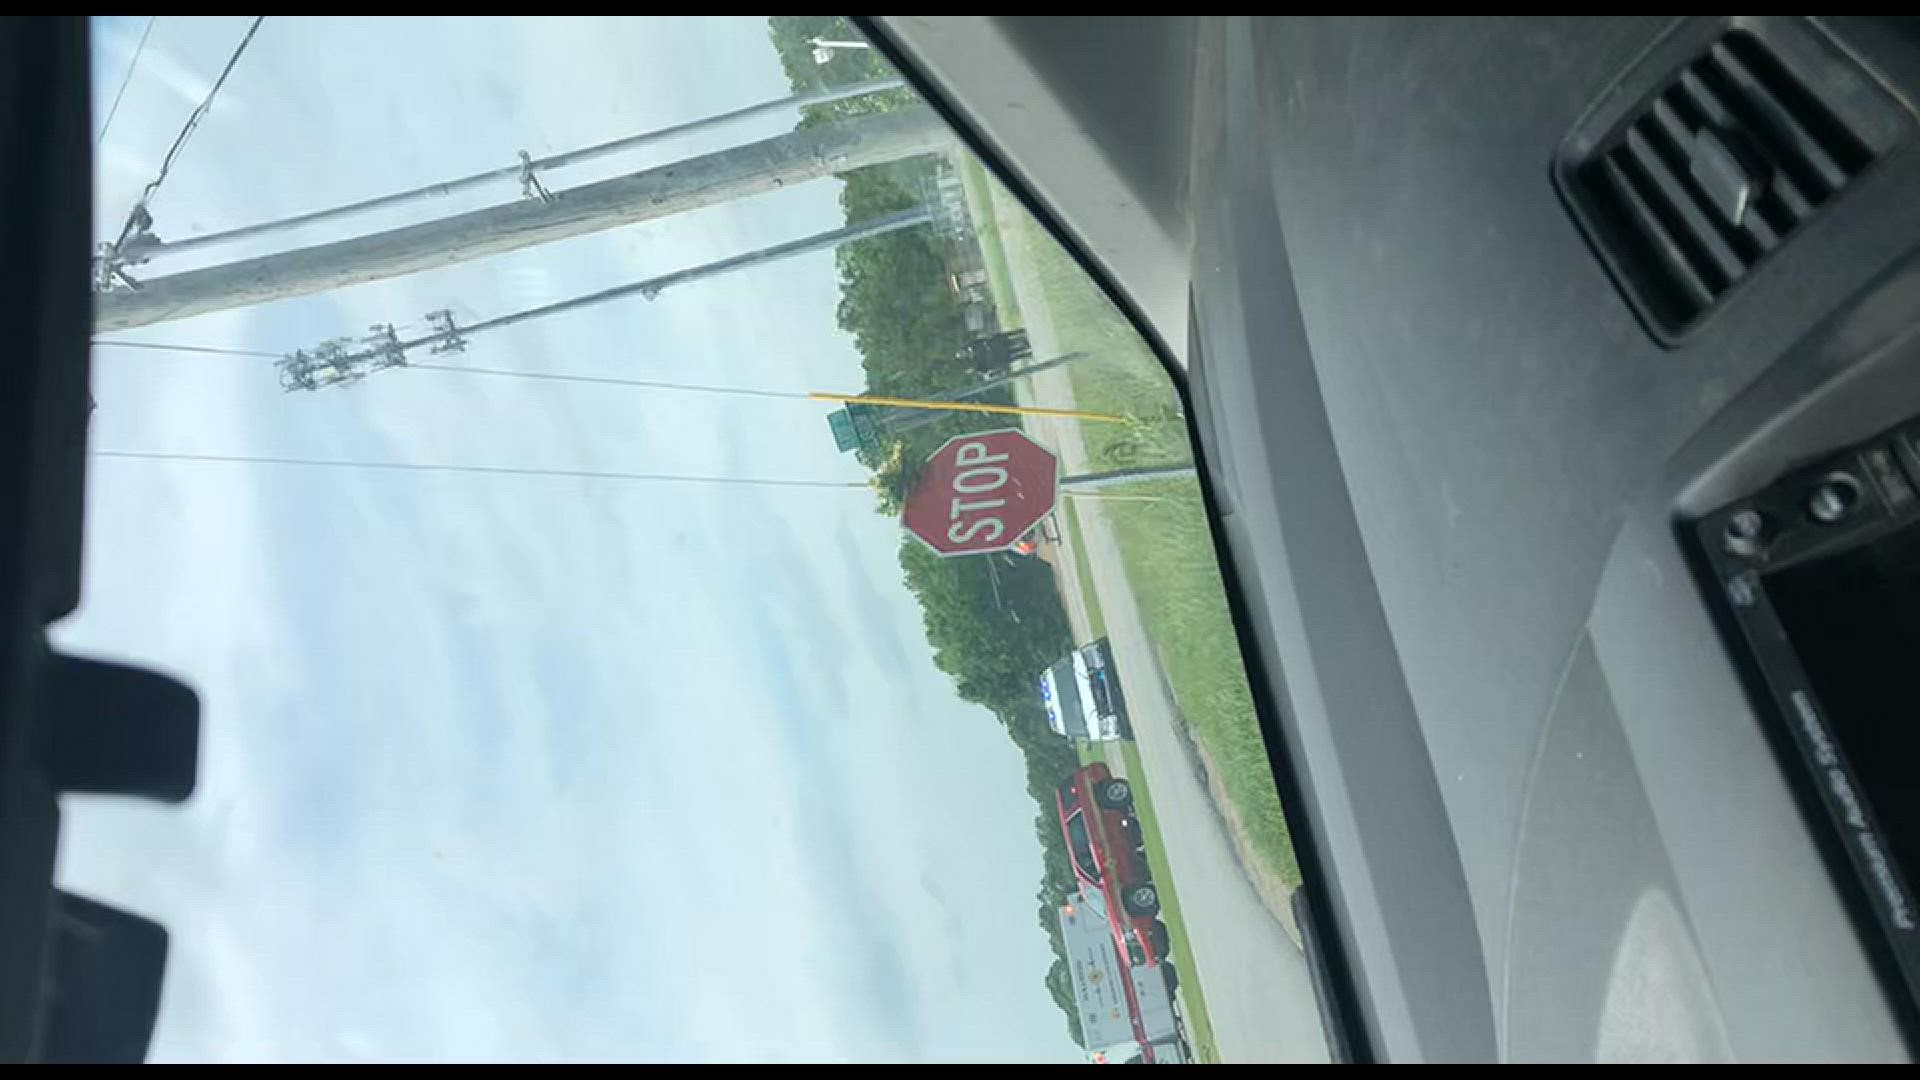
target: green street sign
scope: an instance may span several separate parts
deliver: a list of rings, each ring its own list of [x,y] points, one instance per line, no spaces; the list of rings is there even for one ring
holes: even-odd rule
[[[845,452],[856,449],[861,443],[853,419],[845,408],[834,411],[828,415],[828,422],[838,451]]]
[[[878,442],[880,433],[873,408],[863,403],[853,403],[829,414],[827,419],[838,450],[845,452]]]

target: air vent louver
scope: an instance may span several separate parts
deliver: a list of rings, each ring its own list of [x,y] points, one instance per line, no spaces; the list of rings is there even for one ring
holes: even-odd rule
[[[1604,134],[1559,161],[1555,176],[1621,286],[1659,337],[1680,336],[1869,168],[1907,126],[1906,119],[1857,68],[1804,23],[1767,21],[1765,37],[1740,24],[1717,35],[1661,83],[1605,118]],[[1845,77],[1835,78],[1832,65],[1843,65]]]

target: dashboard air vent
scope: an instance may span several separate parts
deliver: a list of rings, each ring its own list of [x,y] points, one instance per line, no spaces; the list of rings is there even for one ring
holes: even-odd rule
[[[1762,263],[1834,201],[1905,133],[1909,123],[1896,104],[1815,28],[1799,20],[1773,19],[1726,27],[1645,91],[1607,117],[1604,129],[1588,143],[1577,132],[1556,167],[1557,181],[1624,292],[1663,341],[1683,335]]]

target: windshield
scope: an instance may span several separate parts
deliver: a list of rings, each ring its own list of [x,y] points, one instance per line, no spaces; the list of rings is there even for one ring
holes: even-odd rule
[[[1066,828],[1070,854],[1082,878],[1092,884],[1098,884],[1101,879],[1097,858],[1094,853],[1085,815],[1079,811],[1066,817]]]
[[[1089,798],[1122,815],[1141,856],[1113,894],[1159,940],[1191,1055],[1205,1061],[1318,1060],[1326,1053],[1288,900],[1300,879],[1228,614],[1179,397],[1157,358],[1079,266],[842,17],[420,19],[111,17],[94,22],[96,329],[84,603],[58,633],[65,649],[159,666],[196,687],[203,704],[198,790],[181,808],[69,797],[61,883],[158,919],[172,937],[152,1056],[160,1060],[1088,1060],[1059,924],[1085,828],[1064,836],[1054,791],[1080,765],[1103,761],[1114,779]],[[1037,682],[1062,656],[1105,637],[1114,725],[1088,738],[1069,665],[1051,683],[1073,739],[1051,729]]]
[[[1057,663],[1046,671],[1040,682],[1042,703],[1047,712],[1050,728],[1072,739],[1083,739],[1089,736],[1073,664],[1070,658]]]

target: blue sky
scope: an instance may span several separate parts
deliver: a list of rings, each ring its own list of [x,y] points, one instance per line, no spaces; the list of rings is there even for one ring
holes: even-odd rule
[[[194,682],[205,700],[201,791],[182,809],[71,799],[62,880],[164,920],[176,940],[154,1055],[162,1059],[1080,1059],[1041,981],[1051,955],[1034,915],[1039,859],[1020,759],[990,714],[961,702],[930,662],[917,608],[898,580],[896,525],[874,514],[867,493],[335,471],[96,459],[90,480],[86,600],[60,634],[68,648],[153,662]],[[788,92],[760,19],[371,21],[270,19],[152,206],[160,235],[173,238],[300,212],[709,114]],[[282,395],[264,361],[97,350],[96,447],[857,480],[861,470],[835,452],[818,406],[396,371],[340,393]],[[280,351],[448,306],[473,319],[837,226],[836,184],[819,181],[743,203],[390,282],[127,332],[125,338]],[[485,337],[467,357],[487,366],[798,389],[858,387],[858,358],[831,320],[837,294],[830,256],[821,255]],[[111,232],[247,23],[244,18],[160,18],[99,152],[97,226]],[[772,119],[548,178],[554,189],[787,128]],[[95,87],[111,95],[145,20],[98,24]],[[503,189],[352,223],[353,232],[513,197]]]

